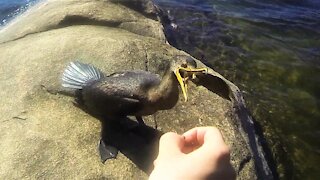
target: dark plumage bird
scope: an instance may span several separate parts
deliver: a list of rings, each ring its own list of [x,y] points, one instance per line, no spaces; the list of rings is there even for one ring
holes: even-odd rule
[[[79,101],[85,106],[88,111],[100,117],[112,119],[117,117],[121,117],[131,115],[138,117],[154,114],[156,111],[161,110],[170,109],[177,103],[179,94],[178,84],[180,85],[186,101],[187,100],[186,87],[186,79],[191,78],[194,73],[207,71],[204,68],[196,69],[196,63],[192,58],[185,56],[179,56],[179,58],[171,62],[167,68],[164,75],[161,80],[159,75],[154,74],[150,72],[140,70],[119,72],[106,76],[98,69],[91,65],[78,62],[71,62],[69,66],[64,71],[62,79],[62,86],[79,90],[78,97]]]
[[[62,86],[64,87],[78,90],[77,98],[81,105],[83,105],[88,112],[104,119],[118,119],[129,115],[136,116],[136,117],[140,124],[144,124],[141,117],[144,116],[153,114],[159,110],[171,109],[177,102],[179,97],[179,84],[180,84],[185,100],[187,100],[186,85],[187,78],[193,78],[196,73],[201,73],[207,70],[204,68],[196,69],[196,63],[191,57],[185,56],[178,56],[175,60],[171,61],[162,78],[158,75],[145,71],[140,70],[119,72],[106,76],[98,69],[91,65],[78,62],[71,62],[69,66],[64,71],[62,79]]]

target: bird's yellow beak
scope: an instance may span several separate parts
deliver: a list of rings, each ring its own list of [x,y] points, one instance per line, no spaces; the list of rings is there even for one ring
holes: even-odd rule
[[[187,83],[188,77],[186,78],[182,78],[181,73],[180,75],[180,70],[183,70],[192,74],[192,78],[196,77],[195,76],[195,73],[200,73],[198,72],[207,73],[208,71],[208,69],[206,68],[186,68],[180,67],[176,69],[175,72],[174,72],[181,87],[183,95],[184,95],[185,101],[185,103],[188,99],[187,92]]]

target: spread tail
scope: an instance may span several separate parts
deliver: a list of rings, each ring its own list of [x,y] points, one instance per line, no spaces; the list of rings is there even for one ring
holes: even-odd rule
[[[69,64],[65,70],[62,77],[62,86],[68,88],[77,89],[81,89],[85,86],[90,82],[97,80],[103,77],[103,73],[100,70],[89,64],[85,64],[77,61],[74,61]]]

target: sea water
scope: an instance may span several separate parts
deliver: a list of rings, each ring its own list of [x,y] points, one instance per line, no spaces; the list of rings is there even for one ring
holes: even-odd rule
[[[0,0],[0,26],[4,26],[6,24],[15,17],[27,10],[29,7],[39,1],[40,0]]]

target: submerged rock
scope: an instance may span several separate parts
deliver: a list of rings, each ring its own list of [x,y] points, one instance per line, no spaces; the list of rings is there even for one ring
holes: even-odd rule
[[[121,152],[117,159],[108,161],[105,165],[100,162],[97,150],[97,144],[100,137],[100,122],[72,104],[74,100],[61,86],[61,77],[63,70],[70,61],[78,60],[87,63],[91,63],[107,74],[125,70],[141,69],[162,75],[164,70],[164,65],[176,55],[186,55],[186,53],[178,50],[167,44],[161,24],[153,18],[155,9],[150,8],[150,1],[148,5],[137,6],[138,1],[130,2],[126,7],[126,1],[73,0],[69,1],[49,0],[34,6],[0,31],[0,49],[1,53],[0,62],[0,105],[1,120],[0,133],[0,159],[0,178],[5,179],[32,178],[58,179],[62,178],[77,179],[107,178],[114,179],[145,179],[152,168],[152,162],[157,153],[157,141],[161,133],[172,131],[181,133],[193,127],[210,125],[218,127],[221,131],[232,152],[231,157],[232,163],[238,174],[238,179],[255,179],[263,171],[260,166],[266,165],[259,144],[252,128],[252,120],[245,108],[242,97],[237,87],[217,73],[210,69],[208,75],[189,87],[189,102],[184,102],[181,95],[179,102],[173,109],[159,112],[145,118],[147,124],[152,126],[155,119],[158,123],[158,131],[150,128],[136,134],[123,131],[123,127],[111,128],[105,126],[107,132],[118,145]],[[206,66],[197,60],[198,66]]]

